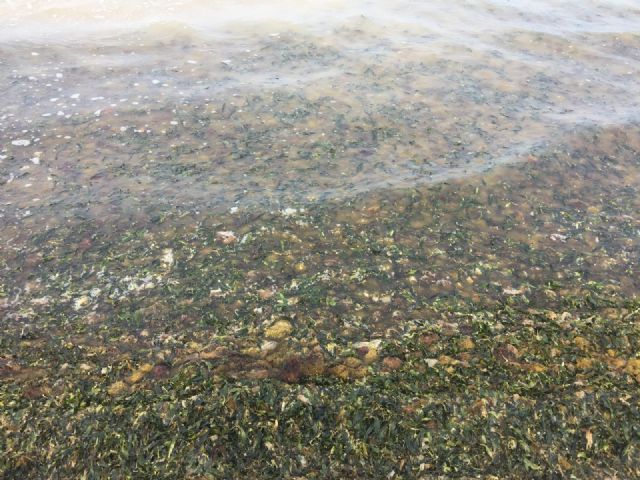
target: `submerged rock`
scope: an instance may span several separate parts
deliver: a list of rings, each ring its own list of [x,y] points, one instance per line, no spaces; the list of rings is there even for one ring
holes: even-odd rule
[[[221,242],[226,245],[228,245],[236,242],[237,238],[234,233],[235,232],[229,231],[218,231],[215,236],[217,240]]]
[[[270,339],[279,340],[283,339],[289,336],[293,330],[293,328],[290,322],[286,320],[279,320],[271,326],[266,328],[265,332],[265,336]]]

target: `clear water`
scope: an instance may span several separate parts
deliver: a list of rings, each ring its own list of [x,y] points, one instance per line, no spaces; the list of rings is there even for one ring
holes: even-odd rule
[[[79,215],[97,218],[172,207],[219,212],[234,208],[281,208],[293,203],[344,197],[385,187],[404,187],[447,180],[486,170],[500,163],[521,161],[537,149],[553,149],[565,135],[593,126],[622,126],[639,120],[640,10],[635,2],[407,1],[336,1],[295,1],[149,1],[145,2],[5,1],[0,6],[0,16],[4,19],[0,47],[0,183],[0,214],[6,223],[17,224],[30,217],[38,225]]]

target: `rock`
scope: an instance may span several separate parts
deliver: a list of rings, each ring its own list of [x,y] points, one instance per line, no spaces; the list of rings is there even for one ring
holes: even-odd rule
[[[430,334],[428,335],[422,335],[419,340],[420,340],[420,343],[428,347],[438,341],[439,337],[437,334]]]
[[[86,363],[81,363],[78,368],[82,371],[84,372],[88,372],[92,370],[93,370],[93,366],[90,365]]]
[[[51,394],[51,389],[46,386],[38,386],[26,389],[23,393],[24,398],[33,400],[34,399],[46,397]]]
[[[128,390],[128,386],[122,381],[116,381],[116,382],[109,386],[107,390],[107,393],[112,396],[116,396],[127,391]]]
[[[357,358],[353,357],[347,357],[349,358],[345,359],[344,364],[349,368],[353,369],[357,368],[361,366],[361,363]]]
[[[21,369],[19,365],[15,363],[13,359],[5,357],[0,357],[0,378],[5,376],[9,376],[14,374],[20,371]]]
[[[323,374],[325,370],[325,362],[324,355],[321,348],[318,347],[314,349],[312,353],[302,360],[300,368],[301,372],[304,377],[308,377],[319,376]]]
[[[592,359],[588,358],[581,358],[576,361],[576,367],[581,370],[589,370],[593,367],[593,363]]]
[[[353,346],[356,351],[364,364],[368,365],[376,361],[378,357],[378,349],[382,341],[378,339],[379,340],[357,342]]]
[[[263,342],[260,348],[261,352],[265,355],[270,354],[268,353],[272,352],[277,349],[278,345],[279,344],[275,341],[269,340]]]
[[[574,344],[581,350],[585,351],[589,349],[590,345],[589,341],[584,338],[585,337],[577,336],[574,340]]]
[[[293,330],[293,328],[290,322],[286,320],[279,320],[269,327],[265,328],[265,336],[270,339],[279,340],[283,339],[290,335]]]
[[[403,363],[401,359],[397,357],[385,357],[382,362],[384,367],[389,370],[395,370],[399,369],[402,365],[402,363]]]
[[[363,362],[368,365],[376,361],[378,357],[378,352],[377,348],[373,347],[369,347],[363,357]]]
[[[429,359],[425,359],[425,363],[429,366],[427,367],[434,368],[438,363],[438,359],[435,359],[431,358]]]
[[[270,373],[269,370],[265,369],[254,369],[247,372],[246,377],[246,378],[254,380],[263,380],[269,377]]]
[[[459,363],[458,360],[446,355],[441,355],[438,359],[438,363],[444,365],[455,365]]]
[[[257,293],[261,299],[266,300],[272,297],[275,293],[275,291],[271,289],[259,289]]]
[[[168,365],[164,364],[158,364],[153,367],[152,374],[152,376],[156,379],[163,379],[169,377],[170,373],[170,368]]]
[[[630,359],[627,363],[625,368],[625,372],[633,376],[640,376],[640,359]]]
[[[510,344],[502,344],[497,346],[494,350],[494,357],[499,361],[508,363],[516,361],[520,354],[516,347]]]
[[[278,373],[278,378],[283,381],[289,383],[294,383],[298,382],[302,375],[301,366],[301,362],[299,358],[295,356],[293,356],[286,359],[282,364]]]
[[[128,377],[127,381],[132,384],[137,383],[142,380],[145,376],[153,370],[153,365],[149,364],[143,364],[135,371]]]
[[[345,380],[349,379],[349,369],[344,365],[337,365],[330,370],[330,373],[339,378],[343,380]]]
[[[215,237],[216,239],[226,245],[228,245],[236,242],[237,238],[234,233],[235,232],[229,231],[217,231]]]
[[[167,267],[173,265],[174,261],[174,257],[173,250],[169,248],[163,249],[163,253],[161,258],[161,262]]]
[[[505,288],[502,292],[506,295],[521,295],[525,292],[524,291],[523,289]]]
[[[91,300],[89,296],[85,295],[82,296],[74,300],[74,304],[73,306],[75,310],[79,310],[87,306],[91,303]]]
[[[256,358],[260,357],[262,353],[260,348],[256,347],[249,347],[241,350],[240,353],[249,357]]]
[[[459,349],[464,351],[471,350],[476,346],[470,337],[464,337],[459,340],[458,345]]]

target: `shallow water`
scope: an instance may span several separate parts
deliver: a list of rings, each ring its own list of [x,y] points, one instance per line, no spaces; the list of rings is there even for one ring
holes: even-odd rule
[[[640,372],[640,75],[640,11],[636,1],[239,1],[5,1],[0,3],[0,294],[0,478],[476,478],[640,478],[639,398]]]
[[[3,2],[0,13],[6,19],[0,51],[0,130],[2,137],[0,213],[7,223],[19,226],[24,218],[35,217],[40,225],[80,216],[117,218],[167,208],[219,212],[233,208],[286,208],[290,203],[348,197],[383,187],[403,187],[436,182],[487,170],[496,164],[521,161],[537,149],[553,149],[568,134],[593,126],[623,126],[638,120],[640,12],[631,2],[536,2],[419,2],[223,2],[65,2]]]
[[[391,336],[456,312],[503,305],[527,308],[582,306],[602,294],[618,300],[637,297],[639,186],[640,11],[630,2],[462,2],[334,2],[100,2],[88,10],[86,2],[5,2],[0,8],[6,22],[0,47],[0,268],[0,301],[8,343],[50,335],[58,342],[80,334],[88,344],[110,343],[127,352],[133,344],[152,360],[178,361],[193,340],[203,344],[236,337],[255,343],[272,322],[283,316],[295,323],[297,340],[344,344],[364,338]],[[166,339],[179,346],[167,354]]]

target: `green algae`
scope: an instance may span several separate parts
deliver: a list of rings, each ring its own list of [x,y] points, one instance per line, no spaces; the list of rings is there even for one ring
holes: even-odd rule
[[[160,209],[130,223],[109,224],[79,219],[47,230],[3,251],[4,266],[0,283],[4,333],[0,339],[0,471],[6,478],[235,478],[245,474],[258,478],[409,478],[458,477],[537,478],[634,477],[639,475],[640,421],[638,386],[640,379],[640,308],[637,297],[639,178],[637,130],[595,130],[568,138],[563,148],[533,155],[523,163],[475,178],[419,188],[375,192],[344,201],[297,204],[275,212],[241,209],[224,215]]]

